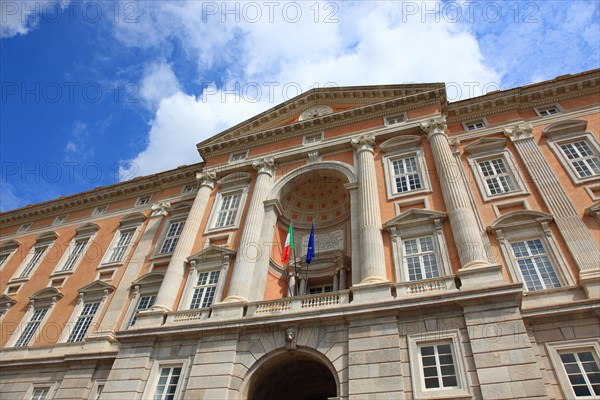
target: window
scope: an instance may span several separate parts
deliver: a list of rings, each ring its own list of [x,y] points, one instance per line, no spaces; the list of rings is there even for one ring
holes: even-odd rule
[[[600,159],[585,139],[568,143],[560,144],[560,148],[569,161],[579,178],[584,178],[592,176],[600,175]]]
[[[468,145],[463,149],[469,154],[468,161],[484,201],[489,201],[512,196],[527,194],[526,188],[525,184],[513,159],[512,155],[506,148],[506,139],[496,138],[482,138]]]
[[[235,193],[237,194],[226,195],[222,196],[220,208],[217,217],[215,226],[219,228],[224,227],[231,226],[235,224],[236,218],[240,204],[241,198],[241,193]]]
[[[72,247],[70,247],[70,253],[64,265],[61,270],[64,271],[69,271],[73,270],[76,264],[84,250],[90,238],[80,239],[75,241],[75,245]]]
[[[417,190],[422,188],[421,180],[417,165],[416,157],[409,157],[392,161],[393,171],[393,178],[395,186],[395,193],[400,193]]]
[[[83,340],[99,307],[100,303],[98,302],[93,302],[89,303],[85,303],[81,312],[77,318],[75,325],[67,341],[68,342],[78,342]]]
[[[49,387],[45,387],[43,388],[35,388],[33,391],[31,399],[34,400],[44,400],[46,399],[48,394],[49,394],[50,389]]]
[[[465,130],[470,131],[481,129],[486,127],[486,122],[483,120],[476,120],[478,121],[474,121],[468,122],[463,124]]]
[[[92,214],[94,216],[104,215],[105,214],[108,207],[107,205],[103,205],[105,206],[100,206],[95,208]]]
[[[137,312],[142,311],[150,309],[154,304],[156,299],[156,295],[150,295],[148,296],[141,296],[134,311],[134,313],[129,324],[129,327],[134,326],[137,321]]]
[[[174,222],[170,224],[160,250],[160,254],[164,254],[171,253],[174,251],[182,231],[185,223],[185,221],[177,221],[179,222]]]
[[[180,378],[183,369],[179,366],[176,367],[165,367],[161,368],[159,377],[154,396],[154,400],[174,400]]]
[[[190,186],[185,186],[183,190],[183,194],[187,194],[195,192],[197,188],[197,186],[193,185],[188,185]]]
[[[419,346],[419,355],[421,364],[423,384],[426,389],[439,388],[453,388],[458,386],[454,361],[454,357],[452,353],[452,347],[450,343],[443,343],[441,344],[430,344]]]
[[[410,362],[411,378],[413,384],[414,398],[419,399],[460,397],[470,397],[469,388],[459,332],[458,330],[444,330],[446,331],[430,332],[423,334],[407,335]]]
[[[0,269],[5,264],[8,259],[10,255],[11,254],[0,254]]]
[[[219,279],[220,271],[209,271],[205,272],[199,272],[190,306],[190,309],[194,309],[203,308],[211,306],[214,300],[217,284]]]
[[[136,206],[140,206],[149,204],[151,197],[152,196],[143,196],[145,197],[140,197],[136,202]]]
[[[113,247],[112,247],[108,263],[121,262],[124,258],[126,252],[132,240],[135,230],[131,229],[132,230],[125,230],[119,231],[118,239]]]
[[[439,272],[436,254],[434,247],[434,240],[432,236],[423,237],[403,240],[404,256],[404,263],[406,267],[408,276],[410,281],[434,278],[439,277],[440,273]]]
[[[312,134],[307,135],[303,137],[303,144],[306,145],[317,143],[323,141],[323,134],[321,131],[320,133]]]
[[[509,172],[505,162],[503,158],[496,158],[479,162],[479,167],[485,181],[487,193],[492,196],[498,194],[506,193],[514,191],[516,187],[513,179]]]
[[[25,267],[19,276],[19,278],[28,278],[31,273],[40,261],[48,246],[40,246],[33,249],[33,254],[27,263]]]
[[[17,231],[17,233],[23,233],[27,231],[28,231],[32,224],[33,223],[24,223],[26,224],[22,224]]]
[[[534,240],[520,241],[511,243],[513,254],[518,265],[522,276],[528,291],[533,291],[559,287],[561,286],[559,281],[541,240],[535,238]]]
[[[68,215],[61,215],[56,217],[53,223],[53,225],[58,225],[63,224],[66,220]]]
[[[582,351],[563,352],[559,353],[561,361],[570,382],[573,392],[577,398],[600,398],[600,369],[598,360],[591,350],[580,350]]]
[[[333,285],[324,285],[322,286],[313,286],[309,287],[309,294],[319,294],[333,292]]]
[[[540,117],[552,116],[551,115],[559,114],[562,111],[558,105],[550,105],[548,106],[544,106],[533,108]]]
[[[388,125],[392,125],[401,123],[405,121],[406,119],[406,115],[404,114],[398,114],[400,115],[396,115],[388,117],[385,118],[385,124]]]
[[[21,335],[15,344],[15,347],[27,346],[38,329],[42,321],[46,315],[49,309],[45,308],[43,309],[36,309],[31,316],[24,329]]]
[[[238,162],[246,159],[248,154],[248,151],[241,151],[243,152],[232,153],[230,156],[230,162]]]

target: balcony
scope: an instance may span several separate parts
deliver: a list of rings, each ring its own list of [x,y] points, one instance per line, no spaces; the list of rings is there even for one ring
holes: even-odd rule
[[[288,312],[295,312],[320,308],[333,307],[344,304],[349,304],[350,290],[339,291],[312,295],[306,295],[268,301],[257,302],[249,303],[246,314],[247,317],[261,316],[266,315],[276,315]]]

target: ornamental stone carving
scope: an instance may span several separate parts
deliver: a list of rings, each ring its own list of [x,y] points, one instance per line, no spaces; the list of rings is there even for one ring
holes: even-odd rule
[[[266,157],[261,159],[253,161],[252,165],[254,169],[258,170],[258,174],[265,173],[270,175],[273,176],[274,172],[275,163],[274,161],[274,157]]]
[[[201,186],[208,186],[212,189],[213,188],[216,181],[217,176],[215,170],[204,170],[201,172],[196,173],[196,179],[200,185]]]
[[[375,145],[375,136],[372,134],[365,134],[360,136],[352,138],[351,141],[352,146],[357,149],[357,152],[362,152],[360,151],[367,150],[373,153]]]
[[[294,327],[290,327],[286,329],[285,334],[285,342],[286,340],[285,346],[287,351],[292,351],[296,350],[296,330]]]
[[[171,207],[171,202],[167,201],[165,202],[159,202],[153,205],[152,205],[151,209],[152,211],[151,215],[152,217],[159,216],[166,216],[168,215],[168,211]]]
[[[428,134],[428,138],[436,134],[445,134],[447,131],[446,116],[440,116],[431,119],[427,121],[421,122],[421,129]]]
[[[522,124],[517,124],[512,127],[504,128],[503,132],[512,142],[520,140],[528,139],[533,137],[532,133],[533,129],[531,123],[524,123]]]

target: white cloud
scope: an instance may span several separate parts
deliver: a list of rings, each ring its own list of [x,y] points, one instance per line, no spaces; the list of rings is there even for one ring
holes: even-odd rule
[[[179,91],[179,83],[171,68],[171,66],[163,62],[148,65],[140,85],[140,95],[142,99],[149,108],[155,110],[162,99],[167,98],[171,96]]]
[[[38,0],[36,1],[4,1],[0,2],[0,38],[8,38],[19,35],[24,35],[36,28],[43,22],[47,21],[54,22],[63,18],[64,9],[71,3],[71,0]]]

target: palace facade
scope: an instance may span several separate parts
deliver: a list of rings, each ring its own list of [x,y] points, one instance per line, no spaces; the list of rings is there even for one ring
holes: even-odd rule
[[[313,89],[196,145],[203,162],[2,213],[0,252],[0,392],[2,400],[17,399],[244,399],[545,399],[600,398],[600,69],[450,103],[443,83],[327,88]],[[289,264],[281,263],[282,246],[292,222],[295,247]],[[314,222],[316,254],[309,266],[306,262],[307,242]]]

